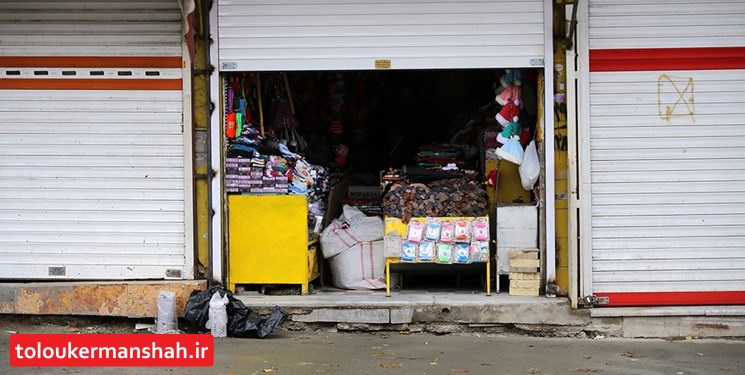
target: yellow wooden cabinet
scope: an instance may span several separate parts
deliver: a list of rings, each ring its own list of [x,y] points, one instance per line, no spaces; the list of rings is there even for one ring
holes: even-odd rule
[[[303,195],[230,195],[228,199],[229,243],[228,254],[228,286],[231,291],[235,291],[235,286],[242,284],[288,284],[301,285],[302,294],[308,294],[310,282],[320,276],[319,251],[317,240],[308,240],[308,204],[307,197]]]

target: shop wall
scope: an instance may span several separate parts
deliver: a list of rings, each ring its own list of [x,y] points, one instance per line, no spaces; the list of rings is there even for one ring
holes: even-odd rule
[[[209,267],[209,216],[208,193],[209,187],[208,180],[209,162],[208,158],[209,152],[208,136],[209,124],[209,119],[207,115],[209,100],[207,96],[208,78],[207,74],[193,74],[192,86],[194,133],[195,131],[194,143],[194,166],[196,179],[195,184],[195,246],[197,247],[198,269]],[[193,69],[199,71],[208,70],[209,66],[206,60],[208,46],[204,42],[203,33],[208,31],[203,29],[202,20],[209,15],[203,14],[202,0],[197,0],[195,12],[195,45],[196,51]]]
[[[559,289],[558,295],[566,295],[569,287],[569,223],[568,159],[568,143],[566,85],[566,43],[564,38],[566,34],[564,18],[566,0],[557,0],[554,6],[553,18],[554,48],[554,155],[555,181],[555,217],[557,262],[556,267],[556,282]]]

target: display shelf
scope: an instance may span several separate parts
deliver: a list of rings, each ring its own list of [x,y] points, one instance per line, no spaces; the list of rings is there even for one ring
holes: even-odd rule
[[[413,266],[422,265],[435,265],[439,264],[447,268],[448,264],[444,264],[432,262],[424,262],[420,263],[414,262],[402,262],[400,256],[396,257],[392,257],[387,254],[385,264],[386,298],[391,296],[390,288],[391,284],[390,272],[391,265],[398,264],[404,264]],[[385,217],[385,240],[389,241],[389,234],[397,232],[403,241],[407,233],[408,224],[403,222],[400,218],[392,217]],[[491,295],[491,284],[490,279],[491,275],[491,255],[489,255],[486,262],[482,262],[486,269],[486,284],[485,288],[487,297]],[[482,217],[440,217],[434,218],[440,220],[467,220],[471,221],[478,219],[488,220],[488,216]],[[426,223],[427,218],[421,217],[410,218],[410,221],[414,221]],[[464,265],[469,263],[454,263],[451,265]]]

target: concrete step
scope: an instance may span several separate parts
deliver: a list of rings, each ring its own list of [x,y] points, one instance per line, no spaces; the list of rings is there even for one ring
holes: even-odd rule
[[[309,295],[269,295],[256,292],[239,292],[235,296],[251,309],[263,314],[278,306],[291,314],[290,320],[295,322],[310,323],[362,324],[385,325],[450,323],[475,326],[498,325],[584,326],[590,323],[591,319],[588,310],[571,310],[569,299],[521,296],[511,296],[505,293],[493,293],[490,297],[483,293],[460,291],[402,290],[392,292],[390,297],[385,297],[385,291],[354,291],[325,288]]]

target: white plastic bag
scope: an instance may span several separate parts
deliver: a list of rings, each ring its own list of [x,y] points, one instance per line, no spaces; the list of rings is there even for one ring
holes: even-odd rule
[[[338,219],[334,219],[322,232],[320,236],[321,249],[324,257],[327,259],[361,242],[377,241],[383,239],[385,230],[382,218],[374,216],[369,217],[355,207],[343,205],[343,213]]]
[[[521,185],[526,190],[531,190],[534,186],[538,179],[540,174],[540,163],[538,157],[535,141],[531,141],[525,150],[523,161],[519,168],[519,172],[521,179]]]
[[[211,334],[215,337],[227,337],[227,328],[228,318],[226,309],[226,305],[230,302],[226,293],[223,297],[220,297],[220,293],[216,292],[212,296],[209,304],[208,319],[205,325],[206,328],[210,329]]]
[[[172,291],[160,291],[158,296],[157,307],[157,313],[155,329],[155,333],[178,333],[176,307],[176,294]]]

